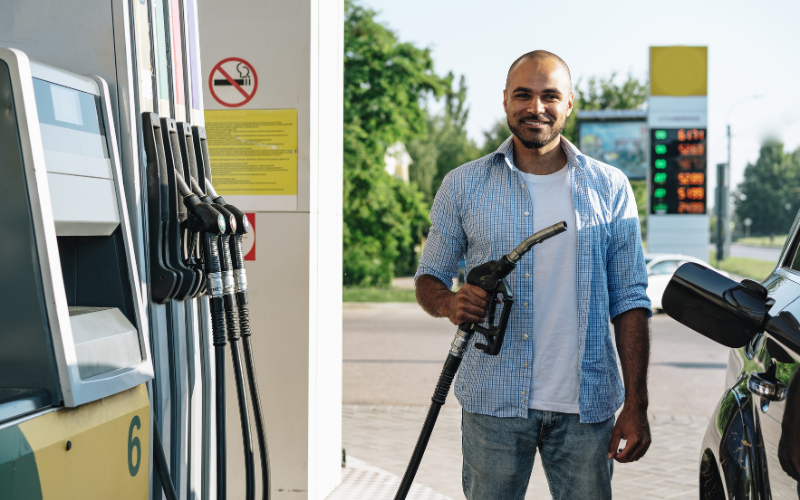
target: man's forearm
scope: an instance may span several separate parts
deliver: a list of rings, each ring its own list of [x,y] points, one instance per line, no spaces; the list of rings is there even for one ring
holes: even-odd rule
[[[638,407],[639,409],[646,410],[648,405],[647,382],[647,375],[650,352],[650,333],[648,315],[645,309],[637,308],[618,315],[614,320],[616,345],[619,356],[623,374],[624,385],[626,390],[625,405]]]
[[[416,280],[415,287],[417,301],[426,312],[432,316],[437,317],[445,317],[448,315],[444,312],[447,302],[451,299],[454,294],[447,288],[445,284],[438,279],[430,275],[423,274]]]

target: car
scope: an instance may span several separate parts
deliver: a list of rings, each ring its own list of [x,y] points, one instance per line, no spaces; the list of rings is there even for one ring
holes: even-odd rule
[[[662,298],[663,309],[671,317],[713,340],[730,348],[725,388],[721,388],[719,402],[712,414],[699,451],[699,498],[706,500],[741,500],[800,499],[800,349],[800,221],[799,215],[772,273],[761,282],[745,279],[738,283],[703,264],[689,262],[680,266],[670,279]]]
[[[707,263],[697,258],[681,254],[670,254],[655,253],[651,254],[645,254],[645,259],[647,271],[648,281],[647,295],[651,302],[651,306],[654,312],[662,309],[661,304],[661,299],[665,289],[675,271],[683,264],[687,262],[694,262],[710,267]],[[715,270],[724,276],[729,277],[725,271]]]

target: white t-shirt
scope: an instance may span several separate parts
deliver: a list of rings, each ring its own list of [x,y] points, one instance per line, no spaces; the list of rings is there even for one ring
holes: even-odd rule
[[[533,208],[534,231],[538,231],[563,220],[567,222],[567,231],[558,237],[557,244],[546,244],[534,246],[532,250],[533,270],[530,277],[533,281],[533,325],[527,329],[533,331],[534,349],[532,364],[533,374],[529,400],[529,409],[579,414],[579,386],[580,376],[577,297],[577,239],[574,207],[570,183],[569,169],[566,165],[554,174],[544,175],[527,174],[520,171],[530,192]]]

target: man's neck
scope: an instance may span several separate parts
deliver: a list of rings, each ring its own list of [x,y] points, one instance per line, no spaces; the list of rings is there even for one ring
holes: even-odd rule
[[[514,164],[521,172],[539,175],[546,175],[554,173],[563,168],[567,161],[566,156],[561,146],[561,137],[556,138],[550,143],[539,149],[528,149],[514,135],[513,144]]]

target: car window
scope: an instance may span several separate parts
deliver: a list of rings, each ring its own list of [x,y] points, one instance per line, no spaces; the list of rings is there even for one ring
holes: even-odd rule
[[[800,272],[800,251],[796,251],[796,246],[795,247],[795,252],[796,252],[794,258],[790,261],[786,262],[792,270]],[[797,243],[794,244],[797,245]]]
[[[649,275],[662,275],[666,274],[670,275],[673,274],[678,267],[679,262],[675,260],[669,260],[665,261],[659,262],[652,266]]]

